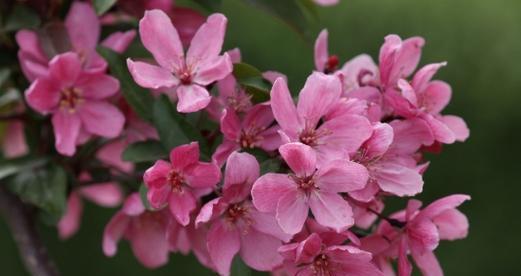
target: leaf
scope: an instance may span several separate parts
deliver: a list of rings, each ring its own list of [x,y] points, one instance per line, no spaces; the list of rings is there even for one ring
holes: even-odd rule
[[[243,262],[239,256],[235,256],[235,257],[233,260],[231,268],[231,275],[234,276],[249,276],[253,275],[252,270]]]
[[[93,5],[98,15],[101,15],[108,11],[117,1],[118,0],[93,0]]]
[[[30,28],[34,28],[39,26],[41,22],[40,18],[37,13],[33,10],[23,5],[19,4],[14,6],[8,17],[6,19],[5,24],[2,30],[8,32],[12,31],[16,31],[22,29]]]
[[[144,183],[142,183],[139,188],[139,194],[142,202],[144,206],[147,210],[154,210],[151,205],[149,201],[148,202],[147,192],[148,194],[148,189]]]
[[[222,0],[192,0],[200,6],[204,8],[209,11],[215,11],[219,9],[222,3]]]
[[[207,146],[200,132],[192,125],[180,114],[174,108],[168,97],[162,94],[159,99],[155,101],[153,109],[153,115],[154,119],[153,122],[158,132],[160,139],[160,141],[166,149],[170,150],[180,145],[189,143],[193,141],[198,141],[200,146],[202,155],[208,155],[208,151]]]
[[[150,92],[136,85],[127,68],[126,63],[123,57],[110,49],[102,47],[98,47],[98,53],[108,62],[110,69],[112,75],[117,78],[120,82],[122,94],[128,103],[137,114],[143,119],[149,122],[152,122],[152,109],[151,109],[154,100]]]
[[[158,141],[152,140],[147,140],[149,141],[144,141],[131,144],[124,151],[122,157],[123,161],[138,162],[155,161],[167,157],[168,153],[164,146]]]
[[[18,158],[0,161],[0,179],[3,179],[7,177],[23,171],[30,170],[37,167],[45,165],[49,160],[46,158],[36,158],[32,156],[25,156]]]
[[[55,218],[60,218],[64,213],[66,206],[66,199],[67,179],[65,171],[62,167],[55,165],[49,165],[51,166],[42,167],[32,170],[27,170],[14,176],[8,183],[11,191],[15,193],[25,202],[33,204]]]
[[[0,70],[0,87],[4,85],[4,84],[8,79],[11,73],[10,69],[8,68],[3,68],[1,69]]]
[[[270,172],[279,172],[282,164],[280,159],[276,158],[273,158],[262,161],[260,164],[260,168],[261,174],[264,174]]]
[[[0,107],[3,107],[9,104],[16,102],[20,100],[20,95],[19,91],[13,88],[9,89],[7,89],[0,97]]]
[[[317,14],[316,7],[311,0],[287,0],[283,1],[279,0],[243,0],[243,1],[280,19],[304,37],[309,38],[310,35],[309,30],[309,20],[316,20]]]
[[[261,71],[251,65],[244,63],[238,63],[234,64],[234,68],[233,73],[238,82],[244,89],[248,94],[252,96],[252,101],[255,103],[264,102],[270,99],[270,95],[271,85],[268,81],[263,78]]]

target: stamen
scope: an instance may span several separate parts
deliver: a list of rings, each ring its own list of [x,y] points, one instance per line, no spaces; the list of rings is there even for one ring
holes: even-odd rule
[[[167,177],[167,181],[170,185],[173,192],[177,192],[178,193],[182,192],[183,185],[185,184],[185,181],[181,174],[174,170],[171,170],[168,175]]]

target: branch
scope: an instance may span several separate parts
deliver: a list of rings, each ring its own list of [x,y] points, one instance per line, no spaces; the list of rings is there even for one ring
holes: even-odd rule
[[[27,206],[18,198],[3,187],[3,183],[0,183],[0,213],[4,218],[10,229],[19,250],[19,253],[26,268],[31,275],[42,276],[55,276],[59,275],[58,271],[48,254],[46,247],[42,242],[35,228],[31,213]]]

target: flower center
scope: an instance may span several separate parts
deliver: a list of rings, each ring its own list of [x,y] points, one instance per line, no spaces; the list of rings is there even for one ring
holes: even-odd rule
[[[289,175],[297,185],[299,189],[304,190],[302,191],[308,192],[310,191],[318,188],[315,184],[314,174],[313,174],[309,176],[300,177],[295,175]]]
[[[338,66],[339,65],[339,61],[338,56],[334,55],[331,55],[326,62],[324,70],[325,75],[326,74],[330,74],[334,72]]]
[[[192,83],[192,77],[190,73],[191,72],[185,71],[180,73],[179,78],[181,82],[181,84],[186,85],[188,85]]]
[[[308,128],[306,129],[300,133],[299,138],[300,142],[301,142],[304,144],[311,146],[316,146],[318,143],[317,130]]]
[[[167,176],[167,182],[170,184],[172,191],[177,192],[179,192],[178,193],[182,191],[182,188],[185,182],[185,181],[181,174],[174,170],[171,170]]]
[[[242,204],[238,203],[239,204],[234,204],[230,206],[227,210],[225,215],[227,220],[232,223],[236,223],[239,219],[244,219],[248,220],[247,216],[248,214],[248,208]]]
[[[249,128],[241,131],[241,134],[238,142],[240,146],[244,149],[254,149],[263,138],[262,136],[258,135],[265,128],[260,128],[253,126]]]
[[[227,100],[229,106],[231,107],[238,113],[246,111],[249,105],[251,96],[243,96],[237,95],[239,96],[232,97],[228,97]]]
[[[321,254],[315,258],[312,265],[313,274],[315,275],[328,276],[332,275],[329,269],[329,261],[327,256],[323,254]]]
[[[82,92],[81,90],[77,88],[72,87],[70,88],[62,89],[59,104],[60,108],[69,111],[69,113],[74,113],[79,105],[85,100],[82,97]]]

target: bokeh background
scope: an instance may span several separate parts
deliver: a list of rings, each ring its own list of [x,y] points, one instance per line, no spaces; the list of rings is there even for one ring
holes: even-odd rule
[[[318,9],[320,20],[312,24],[313,39],[321,28],[328,27],[330,34],[330,50],[344,60],[365,52],[375,57],[385,35],[395,33],[403,37],[421,35],[427,39],[421,64],[448,60],[448,66],[442,69],[437,76],[453,86],[453,99],[445,113],[457,114],[465,118],[471,130],[471,138],[466,142],[445,147],[441,156],[430,156],[432,163],[425,177],[425,187],[420,199],[428,201],[453,193],[469,193],[473,199],[461,208],[468,216],[471,224],[470,236],[465,240],[442,243],[436,252],[447,275],[521,275],[518,252],[521,245],[521,231],[519,199],[521,192],[521,59],[521,0],[342,0],[339,6]],[[303,39],[282,22],[237,0],[224,0],[221,11],[229,17],[229,27],[226,39],[226,48],[240,47],[245,61],[262,69],[278,70],[288,75],[291,89],[299,89],[312,68],[312,40]],[[115,210],[102,209],[87,203],[82,226],[78,234],[65,243],[58,239],[55,229],[44,226],[40,227],[44,238],[63,275],[187,275],[214,275],[200,267],[192,257],[172,256],[169,265],[154,271],[146,270],[135,260],[126,243],[121,243],[117,256],[110,259],[103,256],[101,249],[101,237],[104,226]],[[0,275],[26,275],[5,223],[0,219]]]

